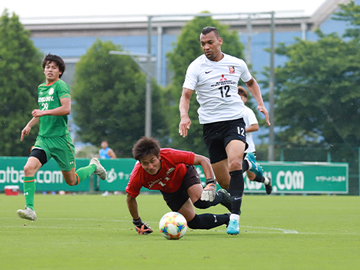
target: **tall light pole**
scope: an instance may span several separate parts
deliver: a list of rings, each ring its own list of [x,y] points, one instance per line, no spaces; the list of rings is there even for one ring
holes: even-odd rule
[[[146,75],[146,91],[145,110],[145,136],[147,137],[151,137],[151,84],[151,55],[149,54],[132,53],[128,52],[118,51],[110,51],[109,54],[123,55],[127,55],[131,57],[133,60],[140,68]],[[139,62],[135,57],[146,57],[147,59],[147,70],[143,69]]]
[[[252,28],[251,15],[249,15],[247,19],[247,46],[246,61],[249,66],[252,62],[251,48],[252,38]]]
[[[151,36],[152,26],[151,24],[152,16],[148,16],[148,41],[147,62],[146,83],[146,97],[145,118],[145,136],[149,138],[151,137],[151,129],[152,119],[151,115],[152,113],[151,88],[151,46],[152,46],[151,42],[152,34]]]
[[[268,156],[268,160],[270,161],[274,161],[274,141],[275,137],[274,128],[275,123],[274,122],[274,86],[275,80],[274,65],[274,54],[275,48],[274,41],[275,23],[274,18],[275,12],[271,12],[271,43],[270,64],[270,71],[269,92],[269,106],[270,104],[269,119],[271,124],[269,128],[269,135]]]

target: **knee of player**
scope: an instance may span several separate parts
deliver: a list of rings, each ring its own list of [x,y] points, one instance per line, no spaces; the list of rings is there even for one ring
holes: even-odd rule
[[[68,179],[64,177],[65,181],[69,186],[73,186],[78,184],[77,179]]]
[[[25,176],[33,176],[36,172],[35,168],[30,165],[26,164],[23,169],[24,169],[24,172]]]
[[[234,159],[234,160],[229,161],[229,171],[240,170],[242,169],[242,160],[238,159]]]

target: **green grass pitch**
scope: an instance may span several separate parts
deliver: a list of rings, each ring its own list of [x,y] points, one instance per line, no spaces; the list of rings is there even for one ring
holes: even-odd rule
[[[153,229],[155,233],[148,235],[139,235],[135,232],[127,208],[124,195],[114,195],[105,197],[98,195],[35,195],[35,204],[38,221],[32,222],[17,218],[16,210],[24,206],[24,196],[6,196],[0,193],[0,269],[172,269],[328,269],[360,269],[360,197],[344,196],[258,196],[244,195],[240,225],[240,234],[236,236],[227,235],[225,226],[209,230],[188,230],[183,238],[176,241],[166,240],[158,230],[158,222],[163,214],[170,211],[159,195],[139,195],[138,200],[140,215]],[[220,205],[206,210],[197,210],[197,213],[223,213],[227,210]]]

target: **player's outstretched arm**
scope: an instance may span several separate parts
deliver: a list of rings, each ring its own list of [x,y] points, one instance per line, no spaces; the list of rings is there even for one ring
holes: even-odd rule
[[[138,213],[138,208],[136,198],[132,197],[128,194],[126,199],[129,211],[133,219],[133,223],[138,234],[145,235],[152,233],[153,231],[149,225],[141,220]]]
[[[179,124],[179,132],[180,136],[186,137],[190,128],[191,124],[191,121],[189,117],[188,113],[190,106],[190,101],[193,91],[193,90],[187,88],[183,88],[182,95],[180,99],[179,107],[180,115],[181,120]]]
[[[205,175],[206,179],[214,179],[215,177],[210,161],[210,159],[206,157],[201,155],[195,154],[194,160],[194,164],[192,165],[200,165],[202,168]]]
[[[133,219],[133,223],[138,234],[142,235],[146,235],[152,233],[153,231],[149,225],[145,222],[142,221],[140,217],[136,220]]]
[[[257,82],[253,77],[252,79],[247,82],[246,83],[247,87],[257,102],[259,111],[264,114],[267,124],[270,125],[269,115],[267,110],[264,104],[261,94],[260,88]]]
[[[216,182],[215,175],[212,168],[209,158],[208,158],[204,156],[195,154],[194,163],[193,165],[200,165],[202,168],[206,178],[206,186],[202,192],[200,200],[204,201],[210,201],[210,202],[214,201],[216,194]]]
[[[28,136],[31,130],[31,128],[39,122],[39,119],[37,117],[33,117],[24,128],[21,133],[21,137],[20,140],[23,141],[24,136]]]

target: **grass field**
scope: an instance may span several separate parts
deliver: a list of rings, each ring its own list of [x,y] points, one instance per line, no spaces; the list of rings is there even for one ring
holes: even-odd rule
[[[36,195],[35,204],[38,220],[34,222],[19,219],[16,214],[16,210],[24,206],[24,195],[14,196],[0,195],[0,269],[187,269],[356,269],[360,269],[360,197],[344,196],[254,196],[246,195],[243,202],[240,226],[240,234],[236,236],[227,235],[225,225],[211,230],[188,230],[185,236],[177,241],[169,241],[162,237],[158,230],[158,222],[162,215],[169,211],[160,195],[139,195],[138,200],[140,215],[155,231],[150,235],[138,235],[134,229],[127,209],[124,195],[102,197],[98,195]],[[217,206],[204,211],[197,210],[198,213],[206,212],[219,213],[226,212],[224,207]]]

